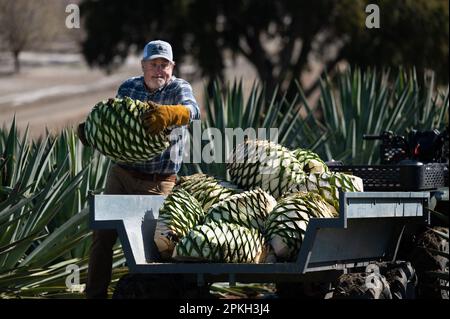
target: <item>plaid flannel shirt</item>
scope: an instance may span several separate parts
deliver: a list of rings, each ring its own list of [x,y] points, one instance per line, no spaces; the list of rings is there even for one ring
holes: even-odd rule
[[[200,119],[200,110],[195,98],[190,84],[184,80],[173,76],[167,84],[154,92],[149,92],[144,84],[144,76],[133,77],[125,81],[118,89],[117,98],[129,97],[136,100],[145,101],[149,100],[159,104],[168,105],[173,105],[182,104],[189,108],[191,121]],[[178,128],[175,134],[170,134],[170,145],[163,153],[148,161],[140,163],[118,163],[120,166],[147,173],[164,174],[176,174],[181,168],[184,146],[187,134],[187,126],[185,125]],[[171,152],[173,152],[172,156],[176,161],[172,161],[170,157]]]

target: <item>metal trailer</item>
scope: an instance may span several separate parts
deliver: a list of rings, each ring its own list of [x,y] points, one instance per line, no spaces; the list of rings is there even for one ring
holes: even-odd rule
[[[92,195],[90,206],[90,224],[93,229],[117,229],[123,248],[127,265],[131,273],[176,274],[192,274],[199,284],[218,282],[228,282],[232,285],[237,282],[245,283],[293,281],[316,282],[327,282],[335,279],[352,268],[367,266],[370,262],[387,261],[395,261],[403,233],[408,225],[428,223],[430,217],[427,208],[436,199],[448,201],[448,188],[433,192],[354,192],[340,193],[340,213],[338,218],[313,218],[309,222],[301,248],[296,261],[254,264],[234,263],[213,263],[159,262],[157,249],[153,239],[158,213],[165,196],[137,195]]]

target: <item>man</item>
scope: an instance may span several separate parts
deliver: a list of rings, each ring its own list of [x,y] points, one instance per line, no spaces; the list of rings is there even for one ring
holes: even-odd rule
[[[127,97],[147,102],[152,106],[151,110],[145,113],[142,118],[144,126],[149,134],[156,134],[167,129],[178,128],[176,136],[171,136],[170,146],[160,155],[144,163],[114,163],[109,172],[106,183],[105,194],[135,194],[168,195],[175,185],[176,175],[180,168],[183,151],[183,140],[187,130],[187,125],[193,120],[200,118],[200,111],[189,83],[172,75],[175,64],[171,45],[165,41],[157,40],[150,42],[145,46],[141,63],[143,76],[135,77],[128,79],[118,88],[117,98]],[[107,298],[107,289],[111,279],[112,265],[112,250],[117,238],[116,230],[95,230],[93,234],[93,241],[90,256],[86,294],[87,298]],[[86,140],[83,134],[83,122],[78,130],[80,140],[86,145]]]

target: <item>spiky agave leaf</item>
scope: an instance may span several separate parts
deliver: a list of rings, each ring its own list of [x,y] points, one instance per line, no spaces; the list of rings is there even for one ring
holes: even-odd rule
[[[197,226],[190,231],[176,246],[173,255],[174,259],[182,261],[205,261],[234,263],[257,263],[263,260],[264,251],[265,245],[263,236],[255,229],[248,228],[230,223],[221,222],[217,223],[209,223]]]
[[[313,173],[320,173],[327,172],[328,168],[324,161],[319,157],[319,155],[310,150],[299,148],[292,152],[297,159],[299,161],[304,172],[308,174]]]
[[[234,194],[242,191],[237,188],[237,186],[227,182],[215,179],[214,177],[199,173],[197,174],[181,177],[175,188],[182,188],[197,199],[202,206],[205,213],[212,205]]]
[[[333,206],[339,212],[339,188],[344,192],[363,192],[363,183],[362,179],[356,176],[338,172],[325,172],[321,173],[309,174],[304,183],[298,185],[293,187],[299,191],[312,192],[321,195],[323,199]]]
[[[200,204],[196,199],[183,189],[177,189],[172,192],[165,200],[162,207],[159,212],[154,238],[155,243],[160,253],[162,258],[166,258],[170,257],[177,242],[184,236],[196,225],[202,222],[204,217],[204,213]]]
[[[227,166],[232,180],[237,185],[246,189],[251,189],[259,187],[273,196],[277,199],[290,190],[293,185],[304,183],[305,175],[298,160],[294,157],[291,151],[281,145],[265,140],[249,140],[238,145],[235,149]]]
[[[147,134],[142,125],[140,117],[150,106],[146,103],[126,97],[122,99],[117,98],[101,101],[94,106],[87,118],[85,124],[85,134],[87,141],[101,153],[115,161],[131,163],[147,161],[162,153],[170,145],[168,136],[163,133],[155,135]]]
[[[267,217],[276,204],[276,200],[271,195],[259,188],[256,189],[233,195],[218,203],[212,206],[205,216],[205,223],[212,222],[222,222],[232,223],[249,228],[254,228],[262,232],[264,231],[264,224]]]
[[[334,208],[323,200],[319,194],[299,192],[291,194],[279,201],[269,216],[266,222],[266,237],[270,244],[277,259],[290,261],[295,260],[300,249],[310,218],[332,218],[337,214]]]

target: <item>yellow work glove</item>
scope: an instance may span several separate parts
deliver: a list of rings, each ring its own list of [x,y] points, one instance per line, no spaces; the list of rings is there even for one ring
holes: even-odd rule
[[[141,118],[143,125],[145,129],[148,134],[157,134],[171,126],[178,126],[185,125],[189,124],[190,120],[190,112],[189,108],[183,105],[163,105],[148,101],[150,108],[146,112],[142,114]]]

